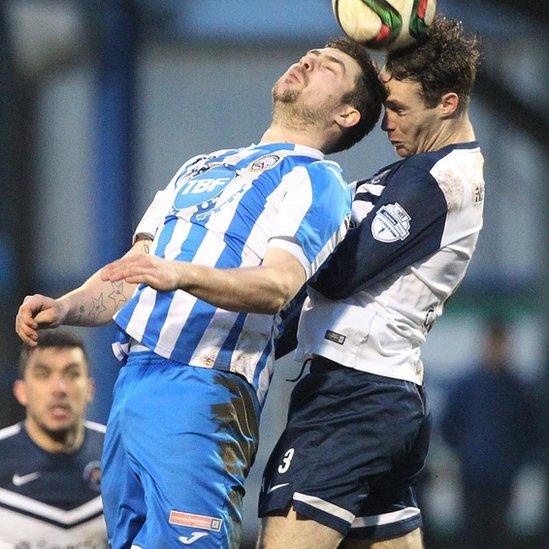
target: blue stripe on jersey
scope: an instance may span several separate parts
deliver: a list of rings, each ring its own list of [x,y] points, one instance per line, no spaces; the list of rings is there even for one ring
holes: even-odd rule
[[[169,220],[167,216],[164,226],[160,234],[157,245],[155,251],[155,255],[159,257],[164,257],[166,247],[172,238],[177,224],[177,220],[175,216],[171,216]]]
[[[235,348],[247,317],[247,313],[239,313],[237,318],[227,337],[222,345],[214,365],[215,368],[222,369],[228,369],[230,366]]]

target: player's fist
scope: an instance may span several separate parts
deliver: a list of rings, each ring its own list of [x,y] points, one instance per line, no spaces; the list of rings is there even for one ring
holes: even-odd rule
[[[57,301],[49,297],[38,294],[31,296],[26,296],[20,308],[16,317],[15,328],[17,333],[23,342],[31,346],[35,346],[38,338],[38,330],[42,328],[53,328],[59,325],[62,321],[61,309]]]

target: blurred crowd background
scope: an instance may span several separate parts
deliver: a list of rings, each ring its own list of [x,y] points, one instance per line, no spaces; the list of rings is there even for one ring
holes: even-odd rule
[[[187,158],[202,152],[257,142],[270,119],[270,90],[276,78],[308,49],[340,34],[327,0],[1,0],[0,13],[0,428],[15,422],[23,416],[11,394],[19,347],[12,323],[23,296],[34,293],[57,296],[78,285],[98,267],[122,254],[130,246],[131,232],[153,196]],[[546,2],[517,3],[510,0],[438,0],[438,12],[462,20],[467,30],[480,36],[484,56],[473,99],[472,117],[485,157],[486,192],[485,225],[467,277],[431,333],[424,350],[426,382],[436,424],[428,466],[419,488],[426,521],[426,548],[477,547],[548,548],[547,419],[549,368],[546,349],[548,203],[547,168],[548,105],[547,94],[549,48],[546,30],[549,20]],[[284,424],[288,397],[300,365],[286,359],[279,362],[263,418],[260,451],[248,484],[244,533],[250,544],[255,536],[257,494],[264,462]],[[110,350],[113,328],[78,332],[86,338],[98,391],[89,418],[105,423],[118,366]],[[353,150],[332,157],[343,165],[348,180],[363,177],[398,158],[379,129]]]

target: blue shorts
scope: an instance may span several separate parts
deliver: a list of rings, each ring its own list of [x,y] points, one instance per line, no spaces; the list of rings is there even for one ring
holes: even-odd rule
[[[126,366],[121,369],[114,391],[114,399],[108,423],[103,459],[102,493],[109,540],[113,549],[136,547],[147,549],[171,548],[191,544],[196,548],[237,548],[240,541],[242,498],[244,494],[244,481],[255,457],[258,441],[258,407],[253,388],[237,374],[211,369],[193,367],[165,359],[152,353],[130,353]]]
[[[381,540],[402,535],[422,526],[421,514],[416,502],[413,486],[425,462],[430,436],[431,424],[422,388],[411,382],[376,375],[341,366],[333,362],[318,358],[312,361],[310,372],[297,385],[292,394],[287,426],[271,455],[265,471],[259,502],[259,516],[283,514],[291,505],[298,514],[338,531],[348,538]]]

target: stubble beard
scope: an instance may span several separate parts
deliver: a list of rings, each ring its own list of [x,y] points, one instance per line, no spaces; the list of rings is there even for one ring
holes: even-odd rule
[[[74,421],[66,426],[55,429],[49,427],[38,417],[34,416],[34,422],[45,435],[52,440],[67,447],[72,447],[78,435],[79,427],[78,422]]]
[[[300,101],[301,95],[301,90],[289,89],[280,91],[277,83],[273,88],[272,92],[273,102],[273,115],[272,119],[274,123],[280,126],[295,130],[319,129],[326,126],[330,107],[327,102],[312,106],[305,105]]]

